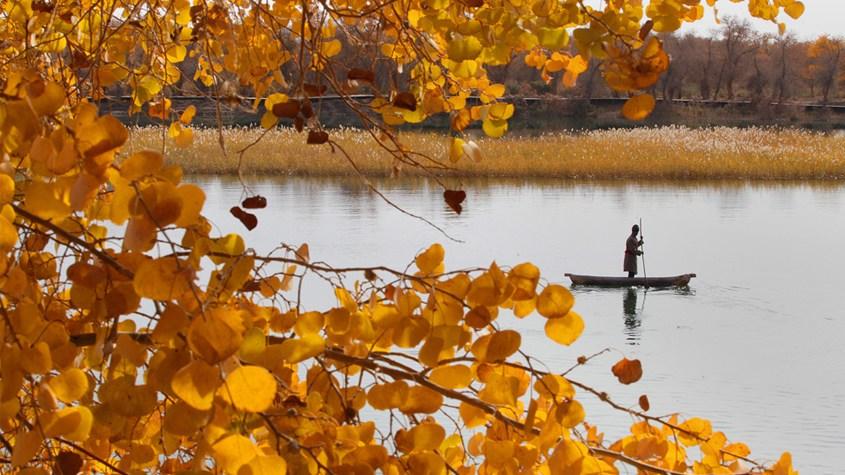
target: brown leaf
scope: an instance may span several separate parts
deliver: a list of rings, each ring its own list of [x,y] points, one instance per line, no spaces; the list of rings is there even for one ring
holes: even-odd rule
[[[622,384],[631,384],[641,379],[643,372],[641,363],[638,359],[630,360],[623,358],[613,365],[612,370],[613,373]]]
[[[257,216],[251,213],[242,210],[239,206],[235,206],[230,209],[230,213],[243,223],[242,224],[250,231],[256,227],[258,223]]]
[[[36,0],[32,2],[31,7],[32,10],[47,13],[53,12],[55,5],[47,2],[43,0]]]
[[[415,96],[409,92],[400,92],[395,96],[393,100],[393,104],[395,107],[413,111],[416,109],[417,101]]]
[[[81,470],[83,463],[82,458],[76,453],[68,451],[62,451],[55,457],[54,474],[57,475],[77,475]]]
[[[300,104],[298,100],[291,100],[287,102],[277,103],[273,105],[272,110],[273,115],[280,118],[295,118],[299,114],[300,108]]]
[[[304,84],[303,89],[306,94],[310,97],[316,97],[321,96],[327,91],[327,86],[323,85],[309,84]]]
[[[648,20],[647,22],[643,24],[639,32],[639,36],[640,40],[645,40],[645,39],[651,31],[654,25],[654,24],[653,20]]]
[[[458,214],[461,214],[462,210],[462,203],[466,198],[466,192],[462,190],[445,190],[443,194],[445,200],[449,207]]]
[[[267,202],[266,198],[260,195],[256,195],[247,198],[243,200],[241,206],[247,209],[258,209],[267,207]]]
[[[473,7],[480,7],[484,5],[484,1],[482,0],[465,0],[464,2],[466,6]]]
[[[314,113],[312,105],[310,101],[306,99],[301,102],[300,108],[302,115],[305,119],[309,119],[314,116]]]
[[[371,282],[375,281],[377,278],[377,274],[373,271],[370,269],[365,269],[364,274],[366,279]]]
[[[650,405],[648,397],[644,394],[639,397],[638,402],[641,409],[646,412],[650,409]]]
[[[260,291],[261,287],[261,282],[256,280],[252,280],[245,282],[242,286],[240,290],[243,292],[256,292]]]
[[[323,144],[328,142],[329,136],[327,132],[320,130],[310,130],[308,134],[307,140],[307,144]]]
[[[373,71],[359,68],[353,68],[348,71],[347,78],[350,80],[364,81],[372,83],[375,79],[375,75]]]

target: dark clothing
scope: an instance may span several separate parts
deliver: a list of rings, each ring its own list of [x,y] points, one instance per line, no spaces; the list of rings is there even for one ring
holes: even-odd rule
[[[626,241],[626,246],[623,267],[623,271],[628,272],[630,278],[636,275],[638,271],[637,260],[637,256],[642,253],[637,249],[642,245],[635,234],[631,234]]]

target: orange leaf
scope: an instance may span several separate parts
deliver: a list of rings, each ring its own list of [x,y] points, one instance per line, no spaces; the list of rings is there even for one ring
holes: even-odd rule
[[[643,94],[629,98],[623,106],[622,111],[623,114],[627,119],[635,121],[641,121],[650,115],[654,109],[656,104],[655,100],[651,94]]]
[[[612,370],[613,373],[622,384],[631,384],[641,379],[643,372],[641,363],[638,359],[632,360],[628,360],[627,358],[623,358],[613,365]]]

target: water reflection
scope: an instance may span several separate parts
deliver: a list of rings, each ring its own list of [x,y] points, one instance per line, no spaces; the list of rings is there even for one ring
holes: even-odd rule
[[[639,316],[643,309],[638,309],[638,290],[632,287],[625,290],[623,297],[623,309],[625,328],[625,333],[628,344],[633,345],[637,345],[641,337],[641,320]],[[645,292],[643,298],[643,306],[645,301]]]

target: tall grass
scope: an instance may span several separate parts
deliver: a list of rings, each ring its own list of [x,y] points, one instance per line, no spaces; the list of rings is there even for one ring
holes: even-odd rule
[[[529,178],[534,177],[570,178],[717,179],[845,179],[845,137],[792,129],[749,128],[743,129],[722,127],[702,129],[673,126],[656,128],[618,129],[584,132],[557,132],[528,137],[515,136],[496,140],[481,137],[476,139],[484,159],[477,163],[465,158],[455,164],[448,163],[447,155],[449,138],[442,134],[426,132],[403,132],[399,137],[405,147],[433,158],[451,168],[434,172],[440,175]],[[337,176],[355,173],[341,152],[333,153],[329,145],[306,145],[305,136],[290,129],[275,129],[262,136],[263,130],[254,128],[231,128],[221,130],[227,153],[222,153],[216,129],[195,129],[194,145],[185,149],[175,148],[160,128],[140,128],[131,130],[130,149],[165,149],[170,161],[182,165],[188,174],[231,174],[236,172],[240,160],[237,151],[256,141],[242,156],[242,171],[247,174]],[[344,148],[362,172],[372,176],[385,176],[394,172],[395,160],[365,132],[352,129],[330,130],[331,138]],[[403,173],[421,174],[419,169],[403,166]]]

